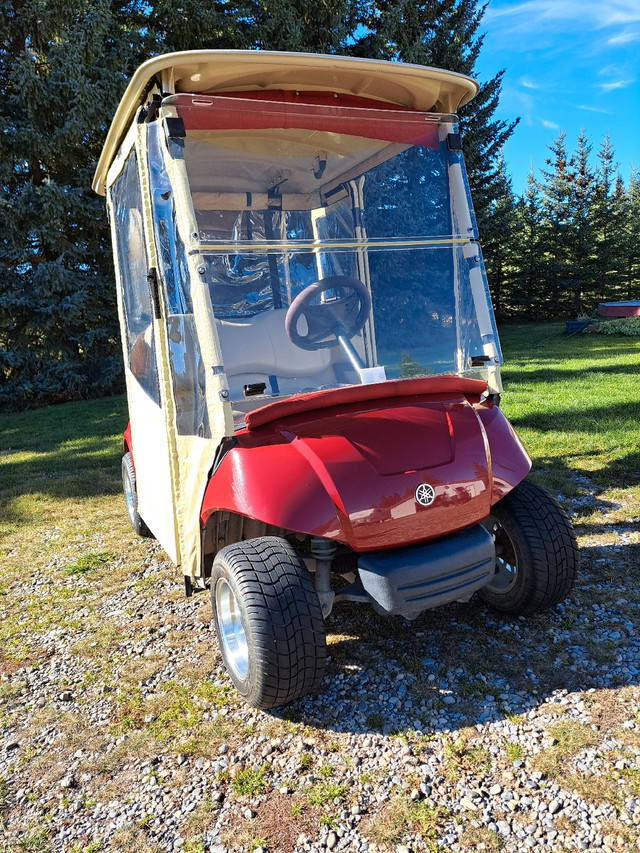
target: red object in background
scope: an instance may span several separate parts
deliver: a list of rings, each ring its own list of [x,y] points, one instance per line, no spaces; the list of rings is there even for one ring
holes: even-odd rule
[[[640,301],[623,301],[619,302],[600,303],[597,310],[598,315],[604,317],[621,317],[640,316]]]
[[[505,417],[492,403],[479,401],[484,382],[447,377],[427,379],[395,381],[310,394],[306,402],[298,398],[275,403],[255,412],[249,428],[236,433],[237,444],[227,453],[207,485],[200,516],[203,526],[216,510],[228,510],[289,530],[338,540],[361,552],[411,545],[461,530],[488,517],[492,505],[526,476],[531,462]],[[414,495],[421,482],[430,484],[437,494],[432,506],[420,506]]]

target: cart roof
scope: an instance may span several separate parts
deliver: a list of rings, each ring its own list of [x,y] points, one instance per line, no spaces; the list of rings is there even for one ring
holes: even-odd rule
[[[104,195],[108,169],[139,107],[146,102],[155,85],[165,94],[193,93],[202,94],[279,90],[308,91],[324,91],[357,96],[421,111],[452,113],[475,96],[479,90],[478,83],[463,75],[438,69],[403,63],[315,54],[225,50],[202,50],[166,54],[150,59],[138,68],[127,87],[113,120],[94,176],[93,190]]]

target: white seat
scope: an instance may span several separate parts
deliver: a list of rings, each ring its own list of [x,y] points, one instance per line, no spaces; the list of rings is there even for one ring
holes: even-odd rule
[[[288,380],[308,380],[314,376],[318,385],[332,378],[325,374],[331,364],[331,351],[327,349],[308,351],[295,346],[287,336],[284,324],[287,309],[278,309],[263,312],[246,318],[215,320],[223,356],[225,371],[231,387],[232,398],[239,399],[241,395],[241,384],[263,381],[269,377],[276,377],[279,387]],[[309,382],[313,387],[316,382]],[[302,390],[291,388],[290,391]]]

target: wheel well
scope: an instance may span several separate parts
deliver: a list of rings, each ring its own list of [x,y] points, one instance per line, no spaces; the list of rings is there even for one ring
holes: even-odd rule
[[[263,536],[275,536],[286,539],[304,560],[311,571],[315,571],[315,559],[312,553],[311,543],[312,537],[298,532],[278,527],[230,511],[222,510],[211,514],[201,531],[202,541],[202,576],[209,579],[217,551],[228,545]],[[332,570],[338,574],[348,574],[356,570],[356,555],[348,546],[339,545],[333,559]]]
[[[228,511],[219,511],[211,514],[201,532],[202,538],[202,575],[206,578],[210,577],[213,563],[216,555],[219,550],[226,546],[250,539],[265,536],[278,536],[284,538],[289,538],[291,532],[239,514]]]

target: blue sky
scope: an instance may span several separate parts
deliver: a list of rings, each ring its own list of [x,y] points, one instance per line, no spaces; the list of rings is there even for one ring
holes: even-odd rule
[[[482,23],[485,39],[475,70],[480,81],[489,79],[502,69],[506,69],[497,117],[508,120],[520,116],[520,123],[505,148],[505,158],[515,193],[523,193],[531,162],[538,178],[549,154],[548,147],[561,131],[566,131],[566,145],[569,152],[574,151],[580,130],[584,128],[592,146],[593,163],[605,134],[609,134],[623,179],[627,182],[632,168],[640,169],[640,0],[491,0]]]

